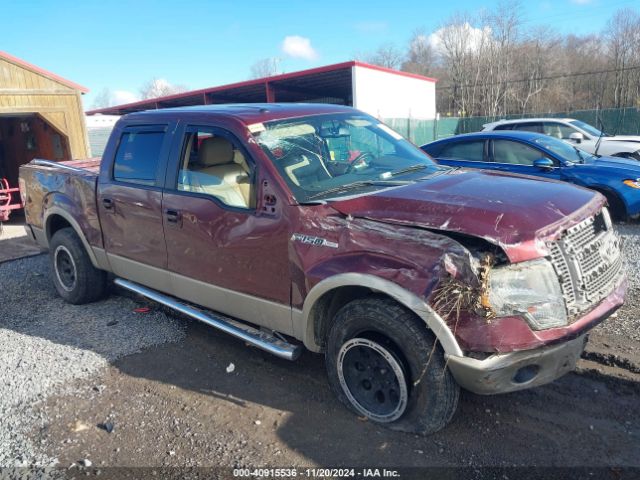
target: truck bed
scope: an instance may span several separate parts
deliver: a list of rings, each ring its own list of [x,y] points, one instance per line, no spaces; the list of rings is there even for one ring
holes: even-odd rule
[[[90,245],[95,246],[102,246],[102,238],[96,205],[96,184],[101,161],[100,157],[88,159],[58,162],[53,162],[42,159],[35,159],[31,162],[20,167],[21,188],[24,193],[26,223],[34,229],[34,235],[47,235],[47,221],[52,215],[61,214],[77,220],[78,224]]]

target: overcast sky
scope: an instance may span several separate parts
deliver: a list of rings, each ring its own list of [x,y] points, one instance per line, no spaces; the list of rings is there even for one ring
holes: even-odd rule
[[[330,0],[294,1],[236,1],[64,0],[0,0],[2,21],[0,33],[0,49],[87,87],[92,91],[84,97],[85,108],[90,108],[95,94],[107,86],[122,99],[132,99],[144,83],[154,77],[194,89],[245,80],[249,77],[251,64],[265,57],[280,57],[281,69],[288,72],[352,59],[355,53],[373,51],[381,44],[390,42],[404,48],[413,31],[421,27],[429,34],[456,11],[477,12],[481,7],[491,8],[497,4],[493,1],[454,0],[433,2],[422,0],[380,1]],[[608,19],[618,8],[638,6],[638,0],[529,0],[523,3],[526,26],[545,24],[564,32],[585,33],[601,31]]]

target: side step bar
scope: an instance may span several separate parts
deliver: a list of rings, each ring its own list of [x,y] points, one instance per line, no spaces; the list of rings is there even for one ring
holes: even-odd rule
[[[282,340],[274,335],[267,333],[221,315],[206,314],[198,309],[180,302],[173,298],[133,282],[124,279],[116,278],[113,283],[123,288],[138,294],[222,331],[242,340],[251,345],[266,351],[278,357],[293,361],[298,358],[301,352],[301,347]]]

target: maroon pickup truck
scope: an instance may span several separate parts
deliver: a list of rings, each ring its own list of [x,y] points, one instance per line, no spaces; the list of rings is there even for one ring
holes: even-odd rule
[[[340,400],[358,414],[397,430],[428,434],[446,426],[456,410],[460,387],[482,394],[507,392],[547,383],[572,370],[584,347],[587,332],[621,306],[626,288],[618,237],[613,230],[603,195],[566,184],[513,175],[455,169],[436,165],[428,156],[375,118],[351,108],[330,105],[270,104],[208,106],[140,112],[125,116],[117,123],[102,159],[59,163],[36,160],[20,169],[28,229],[39,244],[49,248],[55,288],[64,299],[76,304],[99,300],[106,292],[108,272],[116,284],[176,310],[283,358],[294,360],[303,346],[325,355],[329,383]]]

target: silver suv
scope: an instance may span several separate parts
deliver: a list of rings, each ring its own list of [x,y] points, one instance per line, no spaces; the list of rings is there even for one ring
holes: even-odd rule
[[[604,156],[613,156],[640,160],[640,136],[633,136],[609,135],[586,123],[579,120],[568,118],[525,118],[527,119],[502,120],[483,125],[483,131],[508,130],[530,131],[549,135],[563,140],[589,153]]]

